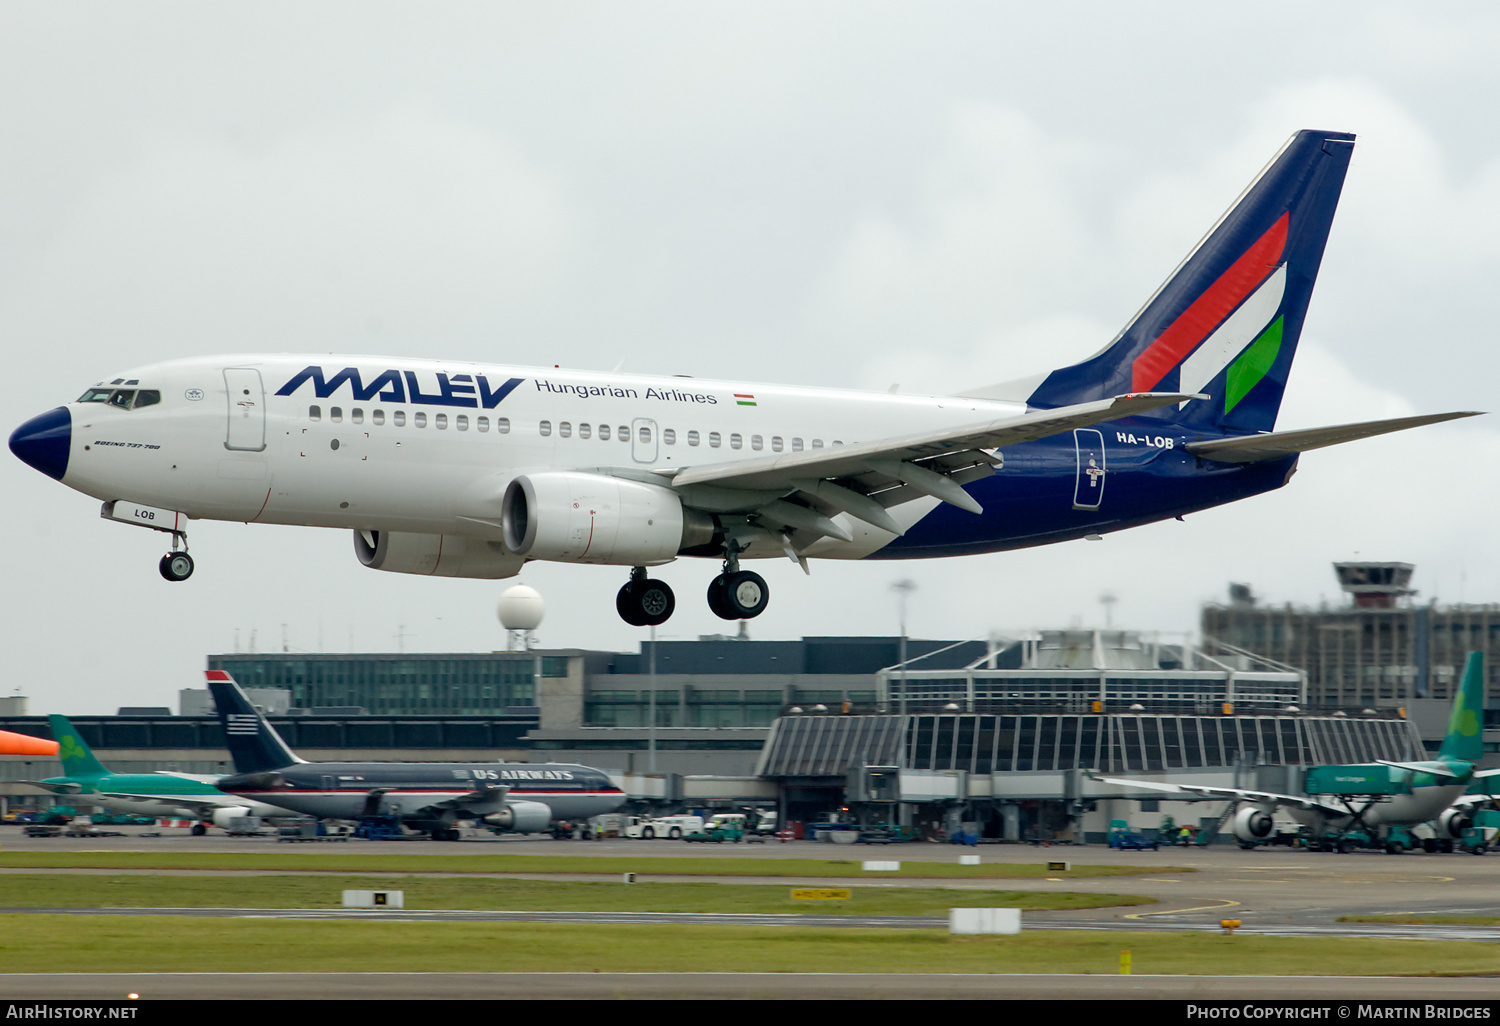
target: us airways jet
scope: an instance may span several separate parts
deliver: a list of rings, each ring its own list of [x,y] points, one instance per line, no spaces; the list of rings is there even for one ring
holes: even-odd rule
[[[457,822],[466,819],[521,833],[544,832],[551,821],[585,819],[615,810],[627,797],[601,770],[570,764],[348,762],[306,762],[295,755],[225,671],[209,670],[206,675],[237,774],[217,780],[218,789],[242,800],[263,802],[307,815],[348,820],[391,816],[407,827],[430,832],[433,840],[458,840]]]
[[[631,567],[615,603],[624,620],[639,625],[663,623],[676,599],[647,569],[685,555],[722,561],[706,592],[710,610],[727,620],[757,616],[769,601],[766,582],[741,561],[783,555],[807,569],[810,558],[895,559],[982,553],[1088,537],[1165,519],[1280,488],[1305,450],[1470,414],[1451,413],[1283,432],[1273,429],[1353,146],[1353,135],[1303,130],[1295,134],[1118,336],[1090,360],[1030,379],[939,396],[880,394],[678,377],[608,374],[456,362],[358,357],[243,355],[167,362],[122,372],[15,429],[9,444],[19,459],[103,503],[103,516],[171,534],[159,571],[170,581],[190,576],[186,524],[200,518],[318,526],[351,531],[356,558],[373,569],[438,576],[506,578],[532,559]]]
[[[1201,784],[1178,783],[1088,775],[1098,782],[1165,793],[1185,801],[1226,800],[1240,803],[1232,820],[1232,832],[1244,847],[1266,838],[1273,828],[1272,814],[1280,807],[1302,824],[1324,831],[1364,828],[1377,833],[1390,826],[1412,826],[1431,822],[1437,830],[1436,842],[1448,850],[1472,822],[1469,807],[1494,800],[1490,794],[1467,794],[1476,782],[1500,775],[1500,768],[1481,769],[1476,766],[1483,756],[1482,715],[1484,696],[1483,653],[1469,652],[1462,681],[1454,700],[1445,737],[1435,760],[1404,762],[1380,760],[1366,767],[1348,766],[1346,775],[1356,787],[1372,775],[1361,770],[1378,769],[1392,785],[1391,794],[1337,797],[1330,795],[1289,795]],[[1401,848],[1388,841],[1386,851],[1393,854]]]

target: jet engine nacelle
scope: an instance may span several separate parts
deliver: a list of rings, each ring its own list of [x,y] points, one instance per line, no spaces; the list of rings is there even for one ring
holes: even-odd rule
[[[552,809],[544,803],[518,800],[508,802],[504,809],[484,817],[487,822],[503,829],[523,833],[543,832],[547,830],[552,818]]]
[[[1234,835],[1240,840],[1249,842],[1263,840],[1271,834],[1273,827],[1273,817],[1262,809],[1250,807],[1238,810],[1233,818],[1232,827]]]
[[[354,535],[355,552],[362,564],[373,569],[432,576],[496,579],[511,577],[519,572],[524,562],[523,557],[507,551],[501,542],[453,535],[355,530]]]
[[[1436,821],[1439,837],[1457,839],[1462,837],[1463,831],[1473,825],[1472,815],[1466,810],[1461,808],[1449,808],[1439,815]]]
[[[246,807],[227,806],[216,808],[212,813],[212,824],[221,828],[228,829],[232,820],[251,816],[253,814],[250,808]]]
[[[712,542],[714,524],[705,514],[684,509],[677,495],[669,488],[597,474],[577,472],[543,472],[518,477],[509,484],[502,505],[503,534],[506,546],[520,557],[591,564],[650,565],[672,560],[683,549]]]

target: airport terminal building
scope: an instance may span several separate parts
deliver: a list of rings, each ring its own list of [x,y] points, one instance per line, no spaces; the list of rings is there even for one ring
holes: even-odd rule
[[[1305,712],[1305,675],[1234,651],[1210,653],[1124,631],[1050,631],[1010,640],[908,642],[908,661],[899,664],[900,638],[807,638],[792,642],[756,642],[731,638],[662,643],[633,654],[575,650],[462,654],[230,654],[208,657],[209,668],[227,670],[249,690],[293,749],[306,759],[577,761],[611,771],[644,808],[775,806],[785,821],[817,822],[840,816],[952,831],[963,826],[992,839],[1099,840],[1112,818],[1155,827],[1162,814],[1150,798],[1090,780],[1089,771],[1285,791],[1295,789],[1309,764],[1419,758],[1422,739],[1398,710]],[[198,689],[186,689],[180,713],[136,709],[135,715],[75,718],[75,725],[112,769],[229,773],[218,722]],[[0,789],[15,797],[27,791],[18,781],[60,773],[60,767],[0,762]],[[0,727],[46,735],[44,718],[10,717]],[[1195,807],[1177,817],[1214,821],[1220,809]]]

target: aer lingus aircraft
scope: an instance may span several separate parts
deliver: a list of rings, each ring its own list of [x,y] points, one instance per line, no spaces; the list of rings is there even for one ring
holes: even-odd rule
[[[408,828],[429,832],[433,840],[458,840],[457,822],[467,820],[521,833],[544,832],[553,820],[581,820],[614,811],[627,796],[603,771],[575,764],[366,762],[306,762],[295,755],[227,673],[211,669],[206,675],[237,773],[218,782],[220,790],[242,799],[269,802],[294,811],[323,818],[352,820],[391,816]]]
[[[120,774],[106,769],[66,717],[53,714],[48,719],[66,775],[28,782],[62,797],[77,799],[115,812],[156,817],[175,816],[198,820],[193,833],[203,833],[207,823],[227,828],[230,819],[252,816],[273,820],[295,815],[284,808],[226,794],[215,786],[218,776],[163,772]]]
[[[1470,824],[1469,806],[1494,800],[1488,794],[1465,794],[1476,781],[1500,775],[1500,768],[1480,769],[1476,766],[1483,756],[1482,715],[1484,696],[1483,653],[1470,652],[1459,690],[1455,696],[1446,734],[1435,760],[1402,762],[1379,760],[1371,766],[1389,767],[1393,794],[1338,797],[1327,795],[1288,795],[1227,787],[1107,777],[1089,774],[1099,782],[1161,792],[1185,800],[1225,800],[1241,802],[1231,822],[1234,835],[1246,845],[1268,837],[1273,827],[1272,814],[1280,807],[1300,823],[1326,831],[1361,827],[1379,833],[1383,827],[1432,823],[1447,850]],[[1350,766],[1348,776],[1356,781],[1367,778],[1359,766]]]
[[[1174,517],[1279,488],[1291,477],[1302,451],[1470,414],[1451,413],[1274,433],[1273,429],[1353,146],[1350,134],[1301,130],[1285,146],[1115,339],[1089,360],[1029,379],[941,396],[898,395],[699,379],[362,356],[246,355],[180,360],[123,371],[14,430],[9,447],[25,463],[104,503],[102,516],[171,533],[159,571],[170,581],[190,576],[186,524],[199,518],[328,527],[351,531],[356,558],[373,569],[438,576],[506,578],[532,559],[631,567],[616,608],[630,624],[662,624],[676,600],[646,569],[688,555],[723,561],[708,589],[708,606],[726,620],[757,616],[768,604],[767,583],[741,561],[785,555],[807,569],[809,558],[894,559],[983,553],[1087,537]]]

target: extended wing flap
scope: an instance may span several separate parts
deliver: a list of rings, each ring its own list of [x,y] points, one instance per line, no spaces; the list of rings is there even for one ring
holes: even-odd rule
[[[1248,463],[1272,459],[1368,437],[1455,419],[1480,415],[1480,411],[1464,411],[1385,420],[1188,443],[1185,447],[1195,455],[1221,462]]]

